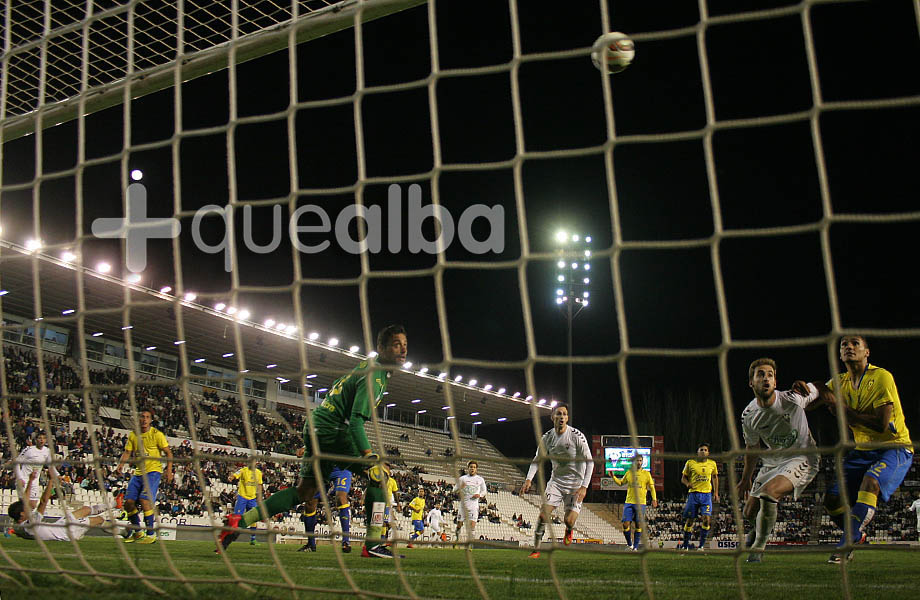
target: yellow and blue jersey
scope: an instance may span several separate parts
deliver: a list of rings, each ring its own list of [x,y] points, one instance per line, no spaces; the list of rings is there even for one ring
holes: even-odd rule
[[[634,476],[634,470],[627,471],[622,478],[613,477],[616,485],[626,485],[627,489],[626,504],[633,504],[646,505],[647,501],[647,495],[650,491],[654,502],[657,499],[654,481],[649,471],[644,469],[638,469],[638,476]]]
[[[827,383],[828,387],[854,411],[865,414],[874,413],[877,408],[889,403],[893,405],[891,420],[885,430],[880,432],[856,423],[849,423],[858,450],[869,450],[865,445],[871,443],[884,443],[908,447],[912,445],[893,376],[887,370],[868,363],[866,370],[855,382],[848,372],[841,373]]]
[[[257,468],[253,470],[248,467],[244,466],[235,473],[231,475],[231,479],[239,479],[238,490],[238,495],[243,498],[249,500],[255,499],[257,494],[257,486],[263,483],[261,470]]]
[[[425,507],[425,500],[420,497],[415,497],[409,504],[411,511],[411,520],[415,521],[423,519],[423,515]]]
[[[169,448],[165,435],[154,427],[150,427],[147,432],[141,435],[141,444],[139,445],[134,431],[130,431],[125,446],[125,450],[130,452],[132,457],[139,458],[146,455],[146,460],[139,461],[134,474],[138,476],[146,473],[163,472],[163,464],[159,457],[165,456],[165,450]]]
[[[717,465],[712,459],[708,459],[701,461],[694,459],[689,459],[685,465],[682,474],[687,477],[690,483],[689,492],[712,493],[712,475],[717,473]]]

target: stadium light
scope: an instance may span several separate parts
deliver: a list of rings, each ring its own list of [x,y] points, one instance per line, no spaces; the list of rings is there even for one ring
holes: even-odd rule
[[[529,395],[525,397],[525,401],[529,402],[530,401],[534,398],[533,397],[532,395]]]
[[[160,288],[159,292],[163,294],[167,294],[173,291],[171,286],[164,286]],[[222,309],[224,305],[223,304],[219,304],[215,306],[216,311],[217,310],[222,310]],[[220,308],[217,307],[220,306]]]
[[[223,359],[224,358],[228,358],[234,356],[234,353],[232,352],[228,352],[230,353],[226,353],[222,354]]]
[[[103,332],[96,332],[92,334],[92,337],[98,337],[103,335]]]
[[[475,386],[478,382],[478,380],[476,379],[472,379],[469,381],[469,385],[471,386]]]
[[[263,324],[266,328],[270,328],[274,326],[276,322],[272,319],[270,318],[265,320]]]
[[[136,181],[140,181],[142,180],[144,175],[142,171],[138,169],[135,169],[131,171],[130,176],[132,180]]]
[[[144,348],[147,351],[151,351],[156,349],[156,346],[148,346]]]
[[[127,326],[120,327],[122,331],[129,330],[134,328],[133,325],[129,325]]]
[[[239,320],[246,320],[248,319],[250,315],[250,311],[246,309],[241,309],[243,310],[240,310],[237,316]]]
[[[277,331],[281,331],[285,330],[287,326],[285,323],[279,322],[275,324],[275,328]]]
[[[497,393],[500,394],[505,394],[506,390],[506,388],[502,387],[498,389]]]
[[[312,379],[317,377],[317,374],[309,374],[305,376],[308,379]]]
[[[174,341],[174,345],[181,345],[185,343],[185,340],[176,340],[178,341]]]
[[[324,393],[328,391],[328,388],[319,388],[317,391],[317,393]]]
[[[205,358],[198,358],[193,361],[195,363],[201,363],[205,361]]]
[[[36,239],[28,239],[25,243],[25,248],[30,252],[34,252],[39,250],[43,245],[41,241]]]
[[[411,401],[411,403],[416,404],[421,402],[421,399],[417,398]]]
[[[429,369],[427,369],[429,368],[424,366],[419,369],[419,373],[423,374],[427,373]]]
[[[475,425],[481,425],[482,423],[482,421],[476,421],[471,424]]]
[[[487,384],[482,388],[486,391],[487,391],[491,390],[493,386],[491,384]]]
[[[578,242],[579,240],[580,239],[578,234],[573,234],[571,237],[571,241],[574,242]]]
[[[233,306],[229,306],[226,311],[229,315],[234,315],[238,310],[237,308]]]
[[[333,337],[334,338],[330,338],[328,342],[328,345],[333,346],[337,346],[339,342],[339,341],[337,338]]]
[[[349,351],[352,353],[357,353],[360,349],[361,348],[357,345],[352,345],[351,347],[350,345]]]
[[[407,370],[411,368],[413,363],[410,361],[406,361],[402,366],[402,368]]]
[[[285,333],[289,335],[295,334],[294,333],[298,330],[297,326],[293,325],[288,325],[285,329]]]
[[[545,398],[541,398],[538,402],[537,404],[540,405],[544,405],[546,402]]]
[[[63,311],[62,310],[62,315],[64,315],[73,314],[75,311],[75,309],[68,309]],[[5,295],[6,291],[3,291],[0,295]]]
[[[457,417],[453,416],[449,416],[445,419],[448,420],[454,419]]]
[[[512,396],[512,398],[519,398],[521,394],[521,393],[516,391]]]
[[[449,406],[442,406],[442,410],[449,410]]]
[[[470,416],[478,416],[480,414],[477,410],[476,412],[472,412],[471,411]]]
[[[105,262],[101,262],[96,265],[96,271],[100,273],[105,274],[109,273],[112,269],[111,264]]]
[[[278,365],[274,363],[272,363],[267,365],[266,364],[266,369],[271,369],[277,367]]]
[[[184,300],[187,302],[191,302],[195,300],[197,298],[197,294],[194,292],[187,292],[184,296]]]
[[[426,408],[421,410],[417,411],[417,414],[423,414],[427,412]]]
[[[61,255],[61,260],[65,261],[66,262],[71,262],[75,260],[76,256],[73,252],[69,251],[64,251]]]
[[[251,370],[248,369],[244,369],[239,372],[242,373],[240,374],[247,373]]]
[[[213,308],[218,311],[223,311],[225,307],[226,309],[226,304],[221,302],[215,304]]]
[[[390,403],[385,406],[388,408],[394,407],[397,405],[394,403]]]
[[[373,358],[378,356],[378,354],[377,352],[372,350],[372,351],[367,354],[367,355],[369,358]],[[411,366],[411,363],[408,363],[408,366]]]
[[[553,408],[554,408],[558,405],[558,401],[554,400],[550,403],[550,407]]]
[[[585,238],[585,242],[587,243],[591,243],[592,239],[591,236],[586,236]]]
[[[462,375],[457,375],[454,379],[454,381],[459,383],[462,379]]]
[[[506,417],[502,417],[497,419],[497,422],[502,422],[507,421],[507,419]]]
[[[562,244],[563,244],[567,241],[568,237],[565,231],[561,230],[559,230],[556,234],[556,241]]]
[[[438,379],[442,379],[446,378],[447,374],[446,372],[442,372],[438,375]]]
[[[315,332],[311,332],[308,337],[311,341],[318,339],[319,335],[319,333]]]

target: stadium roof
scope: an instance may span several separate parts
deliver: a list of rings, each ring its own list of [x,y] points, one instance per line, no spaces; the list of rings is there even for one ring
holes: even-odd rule
[[[336,378],[354,367],[365,356],[317,341],[300,340],[301,333],[286,334],[253,322],[240,321],[224,312],[137,284],[129,284],[119,279],[39,253],[28,253],[24,248],[0,241],[0,289],[8,293],[0,295],[0,308],[5,312],[26,318],[35,317],[76,332],[81,318],[86,336],[100,331],[106,339],[127,341],[128,332],[134,347],[156,346],[158,350],[181,357],[176,306],[181,310],[182,340],[187,359],[205,358],[205,364],[234,369],[248,369],[248,376],[284,377],[296,382],[302,375],[317,374],[310,380],[316,390],[326,387]],[[398,408],[411,411],[425,410],[431,416],[448,416],[445,388],[451,385],[456,417],[463,422],[495,423],[501,418],[511,421],[531,418],[531,403],[472,386],[409,370],[400,370],[391,378],[385,403],[395,403]],[[84,308],[64,316],[63,311],[77,309],[79,272],[82,268]],[[302,370],[298,343],[303,345],[306,369]],[[239,349],[234,334],[234,323],[239,323]],[[549,406],[538,406],[542,414],[548,412]],[[233,352],[234,356],[225,358],[221,355]],[[241,368],[238,355],[245,361]],[[130,324],[130,332],[122,329]]]

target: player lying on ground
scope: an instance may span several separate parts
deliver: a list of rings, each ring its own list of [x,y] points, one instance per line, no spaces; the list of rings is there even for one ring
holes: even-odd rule
[[[102,504],[86,506],[74,511],[65,511],[65,515],[49,522],[44,521],[44,514],[53,492],[53,485],[49,483],[42,494],[36,508],[30,512],[23,500],[18,500],[10,505],[8,513],[14,523],[21,526],[24,534],[17,527],[16,532],[20,537],[45,541],[73,541],[81,539],[91,527],[98,527],[105,523],[104,516],[89,516],[104,513],[107,507]],[[31,477],[37,476],[37,471]]]

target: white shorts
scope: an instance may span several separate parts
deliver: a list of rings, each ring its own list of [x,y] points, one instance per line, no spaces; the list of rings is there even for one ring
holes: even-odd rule
[[[24,496],[27,496],[32,503],[37,503],[41,495],[41,490],[37,477],[32,484],[31,489],[27,489],[28,481],[18,480],[17,488],[22,488]]]
[[[437,525],[429,524],[429,528],[432,533],[436,533],[440,534],[441,530],[440,524]]]
[[[814,455],[805,455],[803,456],[793,456],[773,467],[762,467],[753,483],[750,495],[759,498],[763,487],[778,475],[782,475],[794,485],[794,499],[798,499],[800,495],[817,474],[819,469],[818,457]]]
[[[554,507],[564,505],[565,511],[571,511],[579,513],[583,503],[576,501],[576,495],[580,486],[570,487],[564,487],[551,478],[545,489],[545,503]]]
[[[479,514],[479,502],[477,498],[476,500],[461,501],[461,518],[465,521],[467,520],[475,522],[478,520]]]

